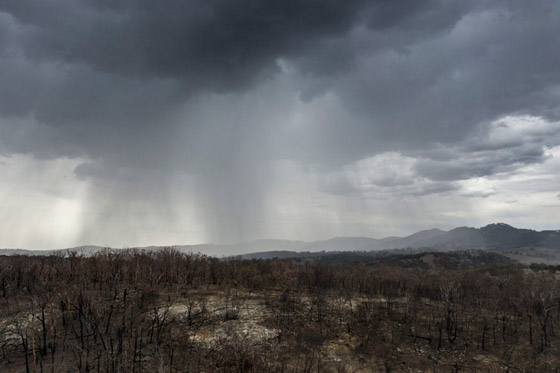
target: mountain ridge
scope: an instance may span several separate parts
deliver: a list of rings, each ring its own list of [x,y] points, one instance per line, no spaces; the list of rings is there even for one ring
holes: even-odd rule
[[[519,228],[503,223],[493,223],[477,228],[463,226],[446,231],[436,228],[419,231],[404,237],[387,237],[378,239],[367,237],[334,237],[326,240],[306,241],[271,239],[265,239],[242,243],[232,244],[213,244],[177,245],[171,246],[183,252],[199,252],[207,255],[218,256],[234,256],[268,252],[305,252],[314,253],[324,251],[368,251],[409,248],[415,249],[422,248],[431,248],[442,251],[481,249],[485,250],[508,250],[531,247],[536,248],[547,248],[560,251],[560,230],[550,230],[538,231],[530,229]],[[106,247],[91,245],[83,245],[70,248],[55,250],[0,249],[0,255],[48,255],[52,253],[74,251],[90,256]],[[167,246],[147,246],[136,248],[149,251],[159,249]]]

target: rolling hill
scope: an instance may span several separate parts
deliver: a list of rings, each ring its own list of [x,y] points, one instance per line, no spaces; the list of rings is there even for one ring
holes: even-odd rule
[[[560,254],[560,230],[537,231],[529,229],[519,229],[503,223],[495,223],[480,228],[460,227],[447,231],[436,229],[424,230],[405,237],[388,237],[379,239],[364,237],[336,237],[330,239],[310,242],[282,240],[259,240],[246,243],[228,244],[179,245],[174,247],[183,252],[197,252],[218,257],[243,255],[248,258],[270,258],[272,254],[281,257],[290,257],[301,256],[301,252],[314,253],[340,251],[372,251],[405,248],[415,249],[426,248],[437,251],[478,250],[503,251],[513,255],[532,255],[538,257],[539,252],[546,251],[548,257]],[[102,246],[78,246],[62,250],[49,251],[14,249],[0,249],[0,255],[33,255],[50,254],[54,252],[75,251],[89,256],[104,248]],[[162,246],[150,246],[138,248],[145,250],[158,250]]]

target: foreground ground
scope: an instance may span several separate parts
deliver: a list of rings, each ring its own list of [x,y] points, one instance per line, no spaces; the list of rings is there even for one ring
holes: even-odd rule
[[[327,263],[314,260],[219,260],[200,255],[185,255],[170,249],[154,253],[105,251],[94,256],[0,257],[0,371],[5,372],[344,372],[466,372],[471,371],[554,372],[560,369],[560,340],[557,329],[560,321],[560,281],[555,267],[527,267],[511,264],[442,266],[442,254],[429,254],[364,264],[357,260],[331,260]],[[460,263],[469,263],[481,255],[471,254],[470,262],[460,259]]]

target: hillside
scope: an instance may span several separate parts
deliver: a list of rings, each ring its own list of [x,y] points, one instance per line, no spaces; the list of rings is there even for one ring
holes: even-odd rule
[[[248,258],[299,257],[301,252],[315,253],[341,251],[372,251],[408,248],[412,249],[427,248],[438,251],[469,250],[511,251],[515,250],[517,254],[508,252],[508,255],[523,255],[534,259],[530,259],[542,263],[541,257],[546,257],[547,263],[553,263],[560,259],[560,231],[556,230],[540,231],[516,228],[503,223],[495,223],[480,228],[460,227],[447,231],[436,229],[424,230],[405,237],[388,237],[379,239],[364,237],[336,237],[330,239],[310,242],[283,240],[259,240],[250,242],[234,244],[213,244],[183,245],[173,246],[178,250],[185,253],[199,253],[219,257],[225,257],[243,255]],[[0,255],[34,255],[49,254],[56,251],[25,250],[19,249],[2,249]],[[91,255],[104,247],[91,245],[71,248],[57,251],[75,251],[87,255]],[[163,246],[150,246],[138,248],[147,251],[158,250]]]
[[[341,252],[311,259],[227,260],[167,249],[154,251],[105,251],[89,256],[0,256],[0,372],[248,372],[434,372],[550,372],[560,365],[560,336],[557,332],[560,318],[560,279],[557,267],[508,265],[508,260],[496,253],[484,251],[406,254],[374,258],[382,253]]]

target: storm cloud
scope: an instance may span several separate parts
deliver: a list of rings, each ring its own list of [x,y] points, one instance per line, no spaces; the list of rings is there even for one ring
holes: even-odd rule
[[[129,245],[157,243],[165,232],[170,240],[234,242],[266,237],[315,238],[333,233],[370,235],[398,233],[424,225],[402,220],[402,229],[397,227],[403,216],[387,217],[392,211],[379,206],[387,201],[419,210],[409,217],[420,220],[426,200],[451,198],[463,225],[496,217],[482,213],[471,222],[466,218],[476,200],[503,197],[495,180],[520,180],[536,173],[557,180],[553,159],[560,144],[560,5],[555,1],[360,1],[313,1],[199,0],[160,2],[148,1],[6,1],[0,2],[0,152],[8,166],[19,167],[32,161],[44,165],[46,174],[63,165],[72,171],[66,176],[88,193],[80,193],[81,220],[69,242]],[[11,191],[28,179],[13,171],[5,182]],[[554,206],[558,207],[557,190],[541,190]],[[426,211],[426,225],[449,220]],[[355,222],[374,213],[379,216],[356,227]],[[55,181],[53,185],[34,185],[37,194],[53,188]],[[308,235],[299,234],[301,224],[310,226]],[[42,238],[26,241],[9,241],[41,245]],[[383,213],[392,226],[378,224]],[[322,227],[310,227],[318,221],[325,222]],[[522,206],[527,217],[532,207]],[[21,212],[21,222],[30,213]]]

